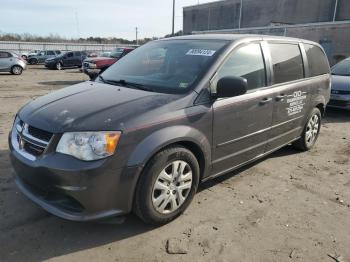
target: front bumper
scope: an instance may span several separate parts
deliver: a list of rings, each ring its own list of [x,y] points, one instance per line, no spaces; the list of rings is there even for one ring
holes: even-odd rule
[[[350,110],[350,95],[336,95],[332,94],[329,102],[327,106],[330,107],[334,108],[345,109]]]
[[[57,62],[57,61],[52,60],[50,61],[45,61],[45,67],[50,68],[54,68],[56,66]]]
[[[28,159],[16,146],[12,141],[13,134],[9,135],[9,143],[11,154],[11,161],[16,173],[15,180],[18,187],[27,197],[47,211],[59,217],[70,220],[79,221],[88,221],[126,214],[131,211],[134,192],[141,168],[137,166],[133,167],[118,168],[111,158],[95,161],[81,161],[70,156],[53,152],[48,153],[37,159]]]

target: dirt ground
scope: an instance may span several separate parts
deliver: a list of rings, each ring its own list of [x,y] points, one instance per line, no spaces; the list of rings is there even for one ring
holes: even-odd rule
[[[128,216],[123,224],[107,223],[79,223],[62,220],[47,213],[23,196],[16,187],[13,180],[13,170],[10,164],[8,154],[7,136],[12,124],[13,118],[18,109],[32,98],[88,79],[76,69],[57,71],[46,70],[41,66],[33,66],[19,77],[0,73],[0,261],[104,261],[293,261],[350,261],[350,112],[329,110],[323,123],[320,138],[314,149],[309,152],[301,153],[289,147],[285,147],[267,158],[235,172],[203,184],[191,205],[183,215],[171,223],[158,228],[145,225],[133,215]]]

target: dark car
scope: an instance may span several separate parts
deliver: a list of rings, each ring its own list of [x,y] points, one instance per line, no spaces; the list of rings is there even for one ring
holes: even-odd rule
[[[138,48],[110,67],[95,80],[82,83],[56,91],[26,104],[17,114],[9,139],[12,164],[16,172],[15,181],[22,192],[36,203],[48,211],[63,218],[82,221],[93,220],[135,212],[145,223],[160,224],[167,223],[182,213],[188,206],[196,193],[199,183],[218,176],[261,158],[291,143],[297,148],[305,151],[313,147],[319,135],[321,119],[330,96],[330,70],[327,58],[321,46],[316,43],[304,40],[280,37],[279,36],[215,35],[198,35],[169,38],[148,43]]]
[[[332,67],[332,80],[331,97],[330,101],[328,105],[330,107],[342,109],[346,109],[350,110],[350,57],[338,63]]]
[[[80,51],[70,51],[56,57],[50,58],[46,60],[45,61],[45,67],[49,68],[50,69],[55,69],[60,70],[64,68],[81,67],[82,65],[82,61],[87,57],[86,52]]]
[[[29,54],[27,58],[28,63],[32,65],[37,64],[44,63],[46,59],[53,58],[61,54],[61,51],[57,50],[47,50],[45,51],[41,51],[37,53]]]
[[[123,48],[118,48],[112,52],[107,56],[102,55],[98,57],[88,58],[83,61],[82,71],[86,74],[92,79],[96,78],[98,74],[102,73],[104,71],[110,66],[127,54],[136,48],[130,47],[121,47]]]

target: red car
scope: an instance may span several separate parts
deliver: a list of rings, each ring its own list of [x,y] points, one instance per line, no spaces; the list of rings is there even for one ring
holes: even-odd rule
[[[96,57],[88,58],[83,61],[82,70],[82,71],[90,77],[90,79],[94,79],[98,76],[97,75],[101,73],[121,58],[136,48],[132,47],[122,47],[116,49],[110,53],[109,57]]]

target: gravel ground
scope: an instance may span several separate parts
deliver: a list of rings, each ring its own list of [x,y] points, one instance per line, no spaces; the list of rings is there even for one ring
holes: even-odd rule
[[[181,217],[169,224],[161,227],[146,226],[133,215],[128,216],[123,224],[117,224],[112,221],[96,223],[79,223],[62,220],[47,213],[25,198],[17,189],[13,180],[13,174],[8,155],[7,135],[11,127],[14,115],[20,107],[33,98],[78,82],[84,81],[88,78],[76,69],[57,71],[46,70],[41,66],[32,66],[19,77],[0,73],[0,261],[157,261],[350,261],[350,112],[329,110],[323,123],[320,138],[313,150],[304,154],[294,150],[290,147],[286,147],[262,160],[237,171],[203,184],[190,207]]]

